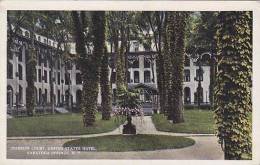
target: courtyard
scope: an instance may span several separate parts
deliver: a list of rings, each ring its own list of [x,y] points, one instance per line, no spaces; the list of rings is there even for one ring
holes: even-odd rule
[[[80,123],[73,123],[70,119],[77,118],[77,114],[71,114],[51,116],[44,116],[38,117],[37,123],[29,121],[37,119],[28,117],[22,118],[8,119],[9,125],[9,131],[12,132],[12,129],[17,129],[14,125],[18,125],[25,127],[18,130],[23,130],[23,132],[17,132],[16,135],[9,133],[7,144],[7,154],[8,158],[15,159],[23,158],[42,159],[46,158],[51,159],[59,159],[63,158],[76,159],[187,159],[212,160],[223,159],[223,152],[217,141],[217,137],[213,133],[213,127],[214,123],[213,118],[213,113],[210,111],[200,110],[187,110],[185,117],[190,125],[204,125],[204,127],[199,127],[195,130],[191,132],[189,128],[186,133],[181,133],[177,130],[172,130],[158,131],[154,123],[154,118],[160,117],[160,114],[155,114],[152,116],[143,116],[133,117],[133,124],[136,125],[137,135],[122,135],[123,124],[121,123],[114,122],[108,126],[105,124],[98,125],[100,130],[89,132],[85,130],[85,132],[77,132],[78,134],[73,134],[73,128],[80,127]],[[33,125],[45,122],[51,120],[48,118],[56,118],[52,122],[61,122],[68,127],[59,127],[59,124],[52,124],[52,129],[45,123],[43,127],[38,127],[30,131]],[[80,150],[65,152],[64,148],[69,146],[78,147],[92,147],[93,150],[84,151]],[[50,152],[49,147],[59,149],[54,152]],[[49,134],[42,135],[41,132],[48,133],[47,129],[49,129]],[[32,123],[32,125],[28,125],[23,122],[27,122]],[[159,127],[164,127],[161,125],[168,125],[160,123]],[[131,136],[137,137],[131,141]],[[190,120],[191,116],[193,116],[194,120]],[[19,150],[18,147],[25,148]],[[59,134],[64,131],[63,135]],[[116,127],[118,123],[120,127]],[[183,130],[183,126],[179,127]],[[55,129],[53,126],[58,126]]]

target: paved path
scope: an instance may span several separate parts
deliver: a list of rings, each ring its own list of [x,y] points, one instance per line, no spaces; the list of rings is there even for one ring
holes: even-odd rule
[[[173,133],[157,131],[152,122],[150,116],[146,116],[141,119],[134,117],[133,122],[137,128],[137,133],[142,134],[158,134],[165,135],[182,136],[189,137],[195,140],[195,145],[188,147],[180,149],[173,149],[163,150],[149,151],[127,152],[97,152],[93,151],[85,152],[72,152],[68,153],[64,152],[55,152],[52,154],[44,153],[43,151],[40,155],[39,149],[34,153],[28,152],[28,147],[32,148],[35,147],[45,147],[45,149],[49,147],[55,147],[62,148],[62,146],[65,142],[83,137],[91,137],[108,135],[121,134],[122,130],[122,126],[121,126],[113,131],[107,133],[87,135],[69,136],[59,136],[37,137],[18,137],[8,138],[7,145],[8,150],[7,153],[8,158],[18,159],[25,158],[31,158],[39,159],[43,158],[58,159],[110,159],[197,159],[201,160],[206,159],[210,160],[213,159],[223,159],[223,153],[221,150],[220,146],[217,142],[217,137],[213,136],[215,135],[197,134]]]

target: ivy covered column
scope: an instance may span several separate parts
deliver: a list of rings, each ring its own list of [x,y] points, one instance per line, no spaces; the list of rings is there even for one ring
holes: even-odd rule
[[[220,12],[218,16],[217,33],[217,47],[218,69],[216,77],[215,90],[215,108],[215,117],[218,131],[217,134],[224,150],[225,159],[251,159],[251,124],[249,120],[249,115],[252,110],[251,99],[251,90],[252,58],[252,12],[234,11],[231,12]]]

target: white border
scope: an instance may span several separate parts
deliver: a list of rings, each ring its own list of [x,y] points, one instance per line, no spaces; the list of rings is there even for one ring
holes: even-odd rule
[[[87,163],[96,164],[136,164],[134,165],[148,163],[151,165],[164,163],[167,164],[179,163],[186,164],[210,164],[214,165],[221,164],[237,164],[246,165],[244,164],[260,165],[260,101],[256,98],[260,98],[260,2],[250,1],[219,1],[215,2],[209,1],[55,1],[2,1],[0,0],[0,76],[2,79],[0,85],[0,131],[1,129],[0,138],[0,164],[11,164],[28,165],[38,163],[56,164],[61,163],[66,165]],[[249,10],[253,11],[253,20],[254,18],[253,27],[253,102],[253,161],[234,161],[216,160],[212,161],[210,160],[206,161],[194,160],[148,160],[47,160],[45,159],[33,160],[15,159],[17,160],[6,159],[6,39],[6,11],[11,9],[14,10],[133,10],[137,11],[146,10],[167,10],[171,11],[175,10],[184,11],[220,11]]]

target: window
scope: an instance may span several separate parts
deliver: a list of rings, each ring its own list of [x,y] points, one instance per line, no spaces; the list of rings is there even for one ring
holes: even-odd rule
[[[60,72],[58,72],[58,85],[60,85]]]
[[[50,83],[54,80],[52,80],[52,75],[50,70],[49,73],[49,81]]]
[[[111,77],[111,82],[114,83],[115,83],[116,77],[116,72],[112,72]]]
[[[144,71],[144,83],[150,83],[151,82],[151,78],[150,71]]]
[[[44,98],[44,103],[47,103],[47,97],[48,93],[47,89],[45,89]]]
[[[40,87],[39,92],[39,103],[41,106],[42,102],[42,91]]]
[[[190,70],[186,69],[184,71],[184,81],[186,82],[190,82]]]
[[[19,98],[20,99],[18,99],[20,104],[24,103],[23,102],[23,89],[21,85],[19,85],[19,95],[18,93]]]
[[[135,52],[139,51],[139,43],[135,41],[134,43],[133,41],[134,51]]]
[[[13,89],[9,84],[7,87],[7,104],[8,106],[12,106],[13,104]]]
[[[145,58],[144,59],[144,68],[150,68],[150,63],[149,59]]]
[[[139,83],[139,71],[134,71],[134,83]]]
[[[45,83],[49,82],[47,80],[48,75],[47,77],[47,72],[48,71],[44,70],[44,79]]]
[[[57,68],[60,69],[60,60],[58,60],[57,63]]]
[[[44,38],[44,43],[47,44],[47,40],[45,39]]]
[[[22,62],[23,60],[22,53],[22,49],[23,51],[22,46],[19,50],[18,55],[18,61]]]
[[[190,104],[191,103],[190,92],[190,88],[189,87],[185,87],[184,90],[184,103],[186,104]]]
[[[188,56],[186,54],[184,64],[186,66],[190,66],[190,60]]]
[[[9,62],[8,61],[7,68],[7,78],[9,79],[13,79],[13,64],[12,64]]]
[[[38,82],[41,82],[42,77],[41,73],[41,69],[38,69]]]
[[[18,68],[18,72],[19,80],[22,80],[23,78],[22,79],[23,75],[23,70],[21,65],[19,63]]]
[[[133,68],[139,68],[139,58],[138,58],[134,60],[133,64]]]
[[[130,77],[130,73],[131,72],[127,71],[127,82],[130,83],[131,82]]]
[[[201,69],[202,70],[198,69],[196,71],[196,80],[199,81],[199,80],[203,81],[203,70]]]
[[[58,90],[58,104],[62,103],[61,102],[61,100],[60,97],[61,99],[60,94],[60,90]]]
[[[70,74],[69,73],[65,73],[65,85],[69,85],[70,83]]]
[[[76,84],[82,84],[82,82],[81,73],[76,73]]]
[[[42,37],[38,36],[38,41],[41,42],[41,38]]]

